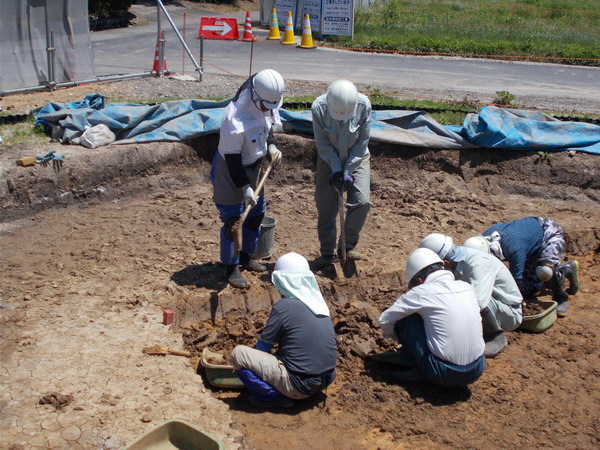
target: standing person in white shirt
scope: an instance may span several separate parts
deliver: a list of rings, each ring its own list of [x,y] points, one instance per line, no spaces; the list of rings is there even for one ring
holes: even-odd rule
[[[489,358],[494,357],[502,351],[508,344],[505,334],[506,331],[512,331],[519,327],[522,321],[522,303],[523,299],[518,286],[509,270],[499,259],[494,256],[472,248],[454,245],[452,237],[437,233],[431,233],[421,241],[420,246],[434,251],[444,261],[444,265],[447,269],[452,270],[457,279],[465,281],[473,286],[480,307],[485,345],[485,356]]]
[[[261,223],[266,211],[266,202],[263,190],[256,192],[262,162],[265,156],[277,166],[281,161],[281,152],[277,149],[273,129],[273,125],[281,125],[279,113],[283,97],[284,81],[279,73],[271,69],[265,69],[251,76],[243,83],[226,109],[221,127],[218,150],[213,160],[210,175],[213,186],[213,198],[223,224],[220,234],[220,261],[227,266],[226,277],[229,284],[236,288],[246,288],[250,285],[239,269],[261,272],[266,270],[265,266],[252,259],[250,255],[255,251],[259,239]],[[252,207],[242,226],[242,247],[238,255],[234,250],[233,227],[240,218],[248,204]]]
[[[453,273],[444,269],[443,262],[436,253],[426,248],[420,248],[411,253],[407,262],[406,271],[409,281],[409,291],[395,301],[395,303],[382,314],[379,320],[384,337],[395,339],[402,344],[403,352],[413,369],[398,373],[398,378],[403,381],[417,381],[423,379],[443,387],[457,387],[467,385],[477,380],[484,371],[486,361],[484,353],[484,344],[478,303],[473,288],[467,282],[455,280]]]

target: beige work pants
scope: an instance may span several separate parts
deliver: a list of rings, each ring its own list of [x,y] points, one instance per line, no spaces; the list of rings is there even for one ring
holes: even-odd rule
[[[264,381],[268,383],[281,393],[287,397],[297,400],[308,398],[308,396],[302,393],[295,388],[291,381],[287,370],[282,362],[272,354],[243,345],[237,345],[232,352],[232,365],[237,370],[243,368],[249,369]]]

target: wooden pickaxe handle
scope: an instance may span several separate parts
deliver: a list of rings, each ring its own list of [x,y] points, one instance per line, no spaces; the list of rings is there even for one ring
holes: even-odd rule
[[[340,234],[338,242],[338,254],[342,267],[346,264],[346,253],[345,230],[345,210],[344,193],[344,189],[342,188],[339,190],[335,189],[338,191],[338,203],[340,226]]]
[[[243,223],[248,215],[253,206],[250,204],[246,206],[242,215],[234,225],[233,228],[234,256],[236,259],[239,254],[240,250],[242,246],[242,227]],[[267,178],[271,171],[273,167],[273,161],[270,161],[259,181],[259,182],[254,192],[258,194],[262,189]]]

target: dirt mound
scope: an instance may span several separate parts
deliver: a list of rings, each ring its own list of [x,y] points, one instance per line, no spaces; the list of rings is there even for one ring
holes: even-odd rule
[[[573,438],[582,446],[592,445],[594,424],[581,411],[570,409],[556,414],[553,404],[582,394],[585,398],[593,391],[589,383],[578,387],[575,394],[552,384],[563,379],[564,369],[575,370],[573,383],[595,364],[588,353],[597,354],[588,343],[597,336],[591,328],[599,309],[590,296],[581,293],[574,300],[580,309],[591,307],[591,316],[564,320],[543,335],[510,333],[511,348],[495,361],[489,361],[485,377],[470,388],[449,391],[422,384],[402,384],[394,377],[398,367],[370,360],[372,354],[395,348],[395,343],[383,339],[378,328],[378,315],[407,288],[402,276],[405,257],[422,236],[432,231],[445,232],[460,240],[482,231],[491,223],[531,215],[551,216],[565,227],[570,255],[579,255],[591,294],[597,287],[597,255],[600,250],[599,215],[599,159],[592,156],[559,154],[550,162],[535,152],[524,153],[492,152],[485,150],[439,151],[372,145],[373,211],[362,243],[370,260],[359,263],[359,274],[353,279],[344,279],[337,265],[319,274],[319,283],[331,309],[338,342],[338,380],[325,397],[319,397],[294,411],[303,419],[289,427],[285,417],[275,416],[266,424],[244,405],[244,395],[216,392],[224,401],[231,401],[251,445],[265,447],[285,440],[294,448],[320,446],[318,439],[311,437],[311,429],[326,429],[332,447],[360,442],[360,446],[396,446],[399,442],[422,446],[480,446],[482,439],[502,448],[520,440],[534,446],[547,444],[547,439],[566,444]],[[266,276],[252,276],[253,288],[241,292],[223,285],[223,269],[210,264],[195,266],[176,278],[180,284],[195,287],[190,295],[180,296],[177,313],[187,347],[199,355],[204,345],[226,354],[237,344],[253,345],[264,324],[271,304],[280,298]],[[315,160],[314,142],[298,136],[285,136],[281,147],[286,159],[286,169],[276,173],[271,180],[271,213],[280,220],[276,241],[286,247],[278,252],[315,247],[295,231],[314,226],[315,220],[310,192]],[[517,417],[518,426],[511,433],[472,417]],[[533,420],[531,416],[550,417],[562,425],[549,427],[546,419]],[[570,349],[549,351],[558,342]],[[577,431],[566,422],[577,416]],[[306,220],[297,220],[301,210],[307,215]],[[457,434],[457,426],[472,432]],[[584,410],[595,402],[586,400]]]

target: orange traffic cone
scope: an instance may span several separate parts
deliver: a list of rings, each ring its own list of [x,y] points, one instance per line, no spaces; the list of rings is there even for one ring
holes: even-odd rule
[[[239,40],[244,41],[246,41],[251,42],[256,40],[256,39],[253,35],[252,31],[250,13],[251,12],[247,11],[246,16],[244,30],[243,37]]]
[[[313,49],[317,47],[313,45],[312,33],[310,23],[310,18],[309,14],[305,14],[301,44],[297,47],[307,49]]]
[[[293,23],[293,18],[291,10],[290,12],[289,10],[286,26],[285,28],[283,42],[282,40],[281,44],[286,45],[296,45],[294,34]]]
[[[163,39],[164,35],[164,31],[161,31],[160,38],[161,39],[157,40],[156,48],[153,66],[152,71],[158,73],[159,71],[159,48]],[[163,54],[163,70],[165,73],[168,72],[166,58]]]
[[[272,10],[271,26],[270,24],[269,37],[268,35],[267,40],[279,40],[281,39],[276,10],[274,7]]]

